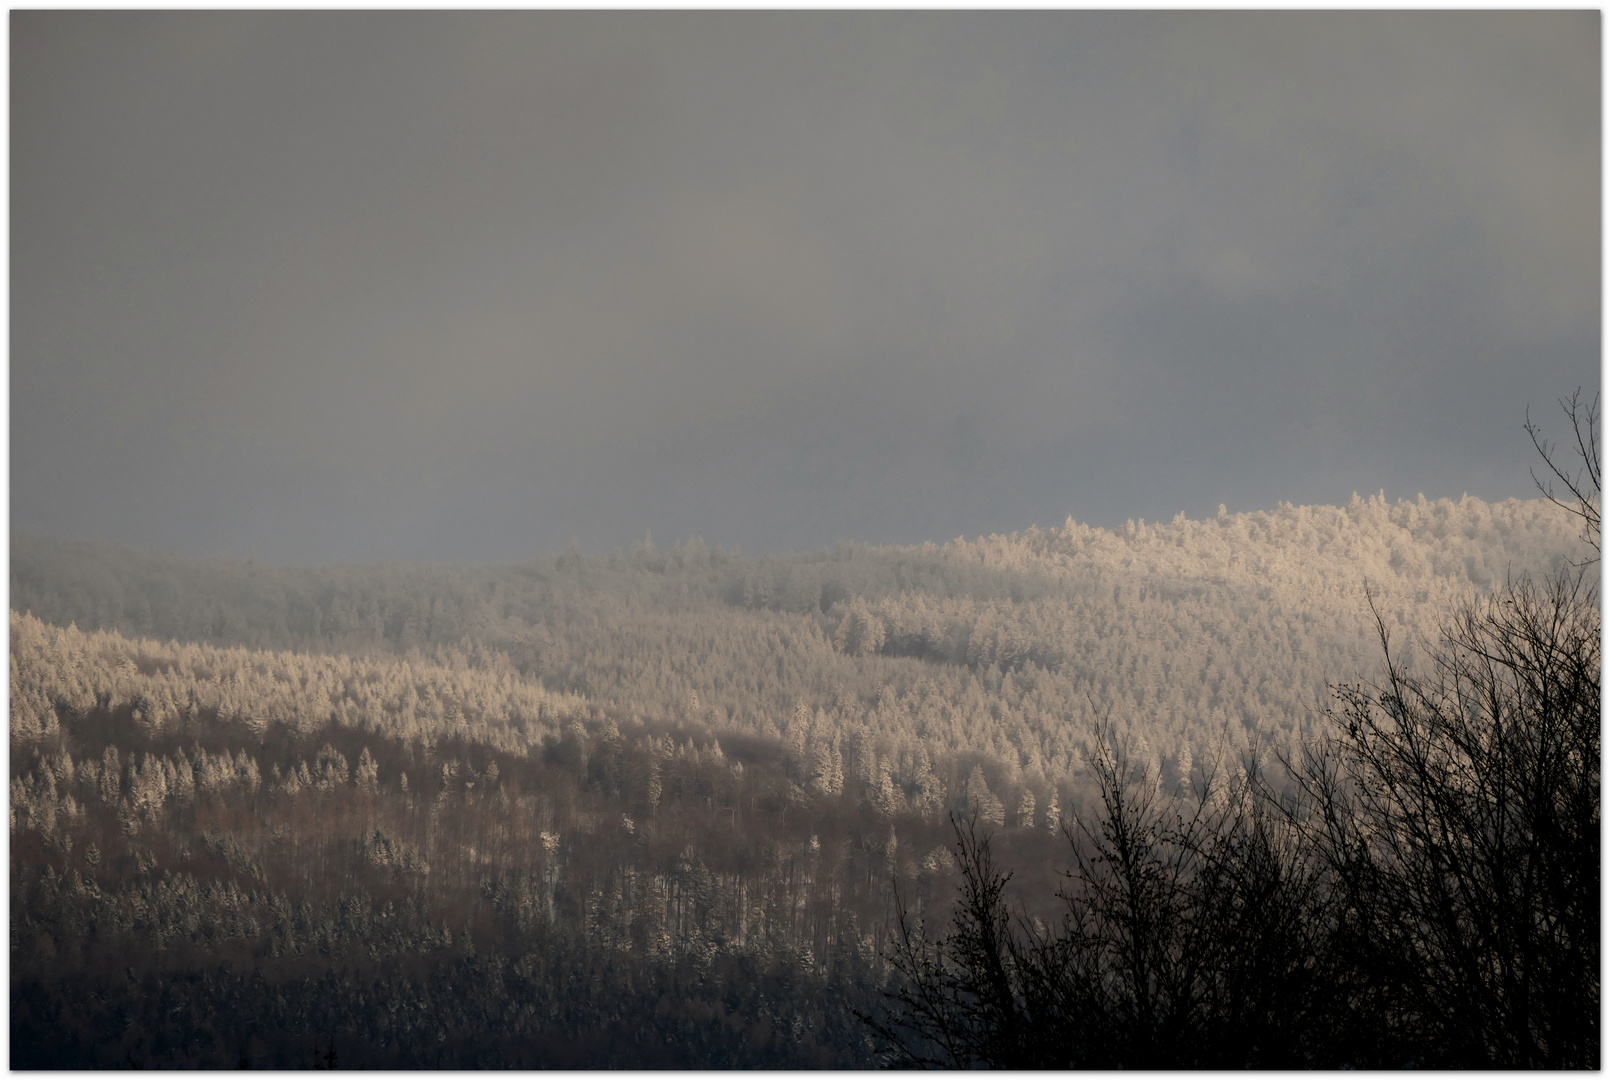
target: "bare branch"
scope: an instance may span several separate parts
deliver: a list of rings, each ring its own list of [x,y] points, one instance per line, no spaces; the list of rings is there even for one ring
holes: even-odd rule
[[[1535,468],[1531,471],[1534,482],[1545,498],[1583,521],[1584,538],[1597,552],[1601,551],[1601,478],[1599,440],[1599,394],[1595,394],[1592,403],[1582,402],[1582,389],[1578,388],[1568,399],[1558,402],[1571,423],[1576,447],[1575,454],[1582,463],[1575,471],[1556,459],[1557,446],[1543,435],[1540,427],[1531,421],[1528,408],[1524,427],[1553,479],[1539,477]],[[1555,494],[1554,480],[1564,485],[1570,497],[1563,498]]]

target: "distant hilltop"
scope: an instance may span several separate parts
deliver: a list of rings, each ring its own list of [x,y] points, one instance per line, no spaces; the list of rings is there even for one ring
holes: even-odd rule
[[[744,557],[694,539],[661,550],[648,541],[618,554],[567,553],[508,564],[359,564],[295,567],[219,558],[202,559],[22,536],[12,542],[11,605],[50,624],[145,638],[312,653],[411,654],[445,662],[481,651],[503,656],[522,677],[626,715],[787,742],[812,769],[818,744],[864,741],[910,791],[943,758],[964,771],[982,761],[993,783],[1050,783],[1080,772],[1091,724],[1100,716],[1145,742],[1160,759],[1188,760],[1214,747],[1297,746],[1328,702],[1328,687],[1373,673],[1379,652],[1366,588],[1399,646],[1429,637],[1454,600],[1514,576],[1550,573],[1588,554],[1569,515],[1544,500],[1388,500],[1378,495],[1341,506],[1298,506],[1106,529],[1075,523],[939,544],[881,546],[847,543],[810,553]]]

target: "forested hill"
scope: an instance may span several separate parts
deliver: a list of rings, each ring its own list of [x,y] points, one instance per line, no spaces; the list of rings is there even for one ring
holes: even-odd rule
[[[1067,811],[1091,806],[1093,725],[1104,717],[1159,788],[1297,744],[1320,719],[1328,685],[1381,670],[1365,587],[1400,640],[1431,632],[1457,596],[1583,555],[1568,515],[1545,502],[1388,504],[1379,499],[1105,530],[1074,524],[964,542],[749,558],[694,542],[606,555],[567,554],[516,564],[283,567],[14,538],[11,585],[12,1054],[19,1067],[413,1067],[858,1068],[878,1060],[860,1015],[882,1008],[896,888],[918,918],[944,924],[957,894],[947,812],[991,829],[1027,904],[1055,897]]]
[[[808,759],[841,757],[848,739],[876,744],[912,798],[929,770],[963,774],[981,759],[995,784],[1044,786],[1078,773],[1091,721],[1105,714],[1170,772],[1214,746],[1287,748],[1314,719],[1330,684],[1365,677],[1378,658],[1365,587],[1401,642],[1429,633],[1455,597],[1515,575],[1550,571],[1583,551],[1569,517],[1546,501],[1399,501],[1356,497],[1345,507],[1298,507],[1105,529],[1076,524],[939,544],[881,548],[847,543],[820,552],[752,558],[692,539],[664,551],[647,541],[622,554],[564,554],[508,564],[378,564],[290,567],[245,560],[195,559],[24,536],[12,539],[11,607],[54,624],[154,638],[280,650],[366,654],[487,650],[505,653],[522,676],[629,716],[779,739]]]

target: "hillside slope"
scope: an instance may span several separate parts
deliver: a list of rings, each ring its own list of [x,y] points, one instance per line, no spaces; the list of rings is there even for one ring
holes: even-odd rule
[[[1086,759],[1094,725],[1104,718],[1164,787],[1256,753],[1291,751],[1322,716],[1328,684],[1373,675],[1380,661],[1365,587],[1399,641],[1430,634],[1451,603],[1512,573],[1543,573],[1582,555],[1569,518],[1544,502],[1397,504],[1376,500],[1105,530],[1075,524],[952,543],[748,558],[698,543],[498,566],[271,567],[20,538],[13,550],[11,636],[12,1050],[23,1067],[302,1065],[417,1066],[857,1067],[874,1059],[855,1013],[880,1007],[895,884],[917,915],[944,921],[955,893],[947,815],[978,816],[1016,867],[1018,898],[1043,905],[1069,855],[1058,826],[1091,795]]]
[[[1544,500],[1387,502],[1379,496],[1340,507],[1294,507],[1108,530],[1077,524],[967,541],[884,548],[847,544],[819,553],[748,558],[694,540],[665,551],[646,543],[611,555],[566,554],[517,564],[282,567],[219,559],[200,560],[19,537],[12,551],[12,606],[54,624],[221,645],[357,654],[490,650],[506,654],[520,675],[622,713],[781,740],[809,758],[819,743],[869,738],[909,790],[935,758],[984,757],[1013,783],[1021,770],[1041,784],[1077,774],[1091,722],[1103,716],[1171,762],[1222,745],[1291,747],[1327,700],[1327,686],[1368,676],[1379,653],[1366,588],[1400,644],[1430,634],[1453,601],[1514,574],[1548,572],[1583,552],[1569,518]]]

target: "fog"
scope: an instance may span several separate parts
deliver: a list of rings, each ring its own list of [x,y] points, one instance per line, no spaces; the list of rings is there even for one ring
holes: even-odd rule
[[[1599,389],[1600,14],[1584,13],[178,13],[14,12],[11,17],[11,523],[16,529],[174,550],[292,560],[515,558],[577,542],[589,551],[696,534],[750,551],[947,538],[1078,519],[1099,524],[1345,500],[1354,492],[1502,499],[1531,491],[1523,410],[1546,417],[1575,386]]]

